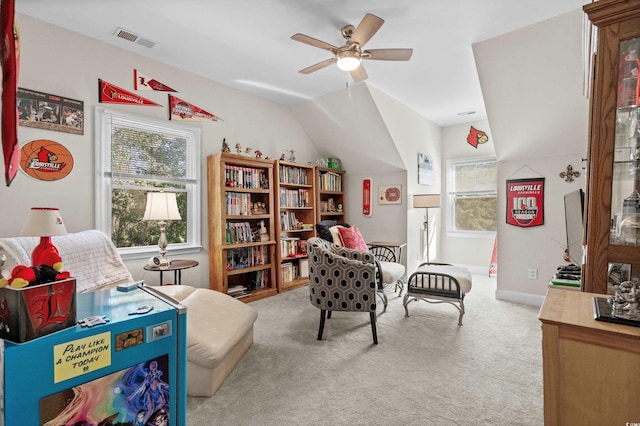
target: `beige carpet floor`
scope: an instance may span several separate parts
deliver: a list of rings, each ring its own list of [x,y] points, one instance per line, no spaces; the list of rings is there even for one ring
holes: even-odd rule
[[[473,275],[473,290],[466,297],[466,312],[461,328],[457,324],[458,311],[451,305],[414,302],[409,305],[410,317],[405,319],[402,299],[389,294],[390,301],[386,312],[378,315],[378,345],[373,345],[368,314],[335,312],[325,326],[324,340],[316,341],[320,313],[309,303],[307,286],[250,304],[258,311],[253,345],[217,393],[211,398],[187,397],[187,425],[192,426],[231,425],[543,425],[543,395],[540,323],[537,319],[538,308],[495,300],[496,280],[485,275]]]

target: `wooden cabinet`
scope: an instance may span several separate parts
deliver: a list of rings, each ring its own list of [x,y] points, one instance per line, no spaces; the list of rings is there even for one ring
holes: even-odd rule
[[[640,417],[640,404],[636,403],[640,390],[640,328],[594,320],[593,297],[601,295],[550,287],[538,317],[542,323],[542,343],[544,390],[544,425],[623,425],[637,422]]]
[[[278,160],[275,169],[276,195],[277,199],[276,222],[277,238],[279,235],[279,246],[276,250],[277,258],[277,275],[278,291],[284,291],[308,284],[308,261],[306,251],[306,240],[315,236],[316,199],[314,166],[299,164]]]
[[[244,301],[251,301],[276,294],[276,235],[274,213],[274,161],[227,153],[219,153],[207,157],[209,254],[210,260],[210,288],[237,297]]]
[[[595,77],[591,100],[586,213],[586,238],[587,252],[583,275],[583,290],[596,293],[613,293],[613,286],[625,280],[640,280],[640,86],[638,72],[640,68],[640,0],[600,0],[583,7],[592,23],[597,27],[597,52],[595,60]]]
[[[321,167],[316,167],[316,174],[317,196],[316,200],[317,204],[317,221],[321,221],[327,219],[331,219],[346,223],[345,184],[345,171]]]

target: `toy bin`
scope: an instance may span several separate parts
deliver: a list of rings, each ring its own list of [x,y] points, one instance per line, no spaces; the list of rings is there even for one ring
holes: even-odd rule
[[[69,278],[62,280],[40,284],[17,289],[6,287],[0,289],[0,338],[14,342],[21,343],[76,325],[76,278]]]

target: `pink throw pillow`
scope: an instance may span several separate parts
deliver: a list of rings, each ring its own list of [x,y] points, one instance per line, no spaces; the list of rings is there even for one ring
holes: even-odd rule
[[[342,227],[339,228],[340,235],[344,246],[353,249],[364,252],[368,252],[369,250],[358,228],[355,225],[350,228]]]

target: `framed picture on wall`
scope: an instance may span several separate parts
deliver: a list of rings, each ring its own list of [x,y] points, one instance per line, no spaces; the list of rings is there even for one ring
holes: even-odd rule
[[[431,159],[427,155],[422,153],[418,153],[418,183],[424,185],[433,185],[433,163]]]
[[[382,205],[385,204],[402,204],[402,185],[394,185],[382,186],[381,184],[378,188],[379,197],[378,195],[378,203]]]

